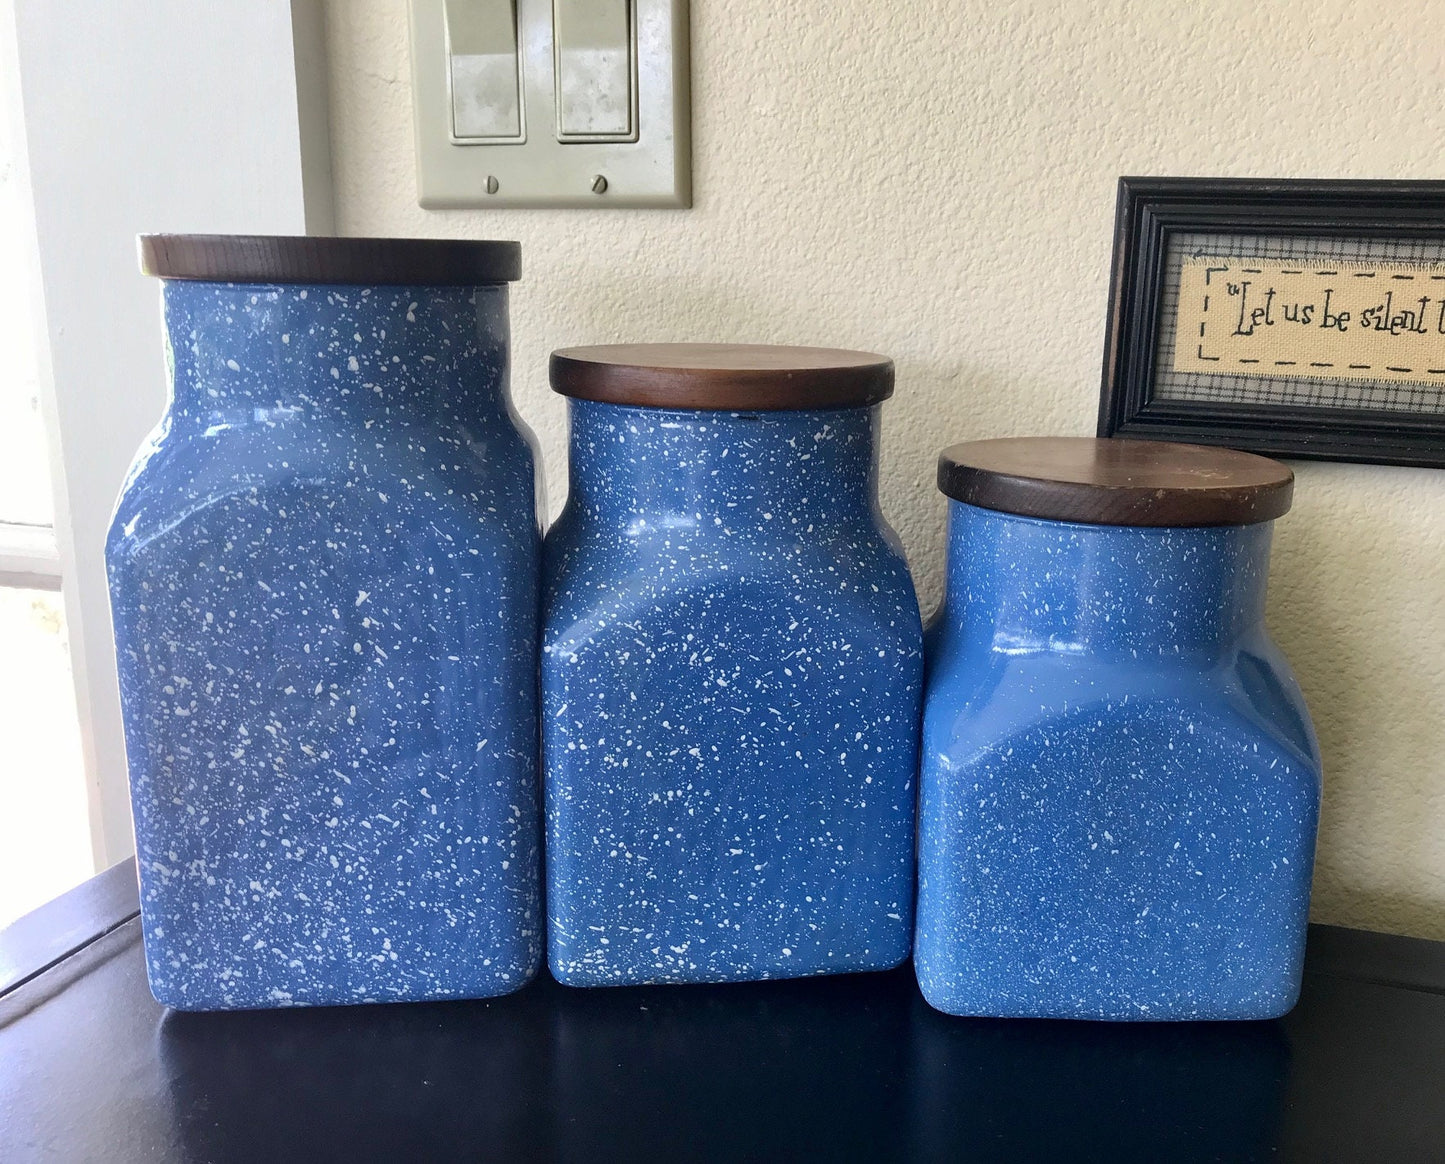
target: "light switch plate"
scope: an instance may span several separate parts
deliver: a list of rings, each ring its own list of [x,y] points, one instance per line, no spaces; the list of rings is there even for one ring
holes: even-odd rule
[[[563,132],[558,113],[559,63],[572,55],[557,50],[554,16],[585,0],[410,0],[411,50],[419,205],[428,209],[491,207],[686,207],[691,206],[689,0],[626,0],[635,53],[632,75],[635,141],[614,133],[587,140]],[[465,142],[455,138],[447,40],[447,5],[515,3],[521,82],[522,133],[519,140]]]

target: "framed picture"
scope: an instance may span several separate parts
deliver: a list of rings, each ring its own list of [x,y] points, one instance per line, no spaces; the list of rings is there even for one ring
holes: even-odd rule
[[[1277,456],[1445,467],[1445,181],[1256,180],[1125,177],[1120,182],[1098,434],[1226,445]]]

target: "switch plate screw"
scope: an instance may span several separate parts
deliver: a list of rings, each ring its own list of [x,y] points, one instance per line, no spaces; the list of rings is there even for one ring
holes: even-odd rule
[[[602,194],[606,192],[608,188],[608,182],[605,176],[599,174],[594,177],[591,186],[591,190],[596,194]]]
[[[497,194],[499,187],[499,183],[497,178],[493,175],[488,175],[485,182],[485,189],[488,194]]]

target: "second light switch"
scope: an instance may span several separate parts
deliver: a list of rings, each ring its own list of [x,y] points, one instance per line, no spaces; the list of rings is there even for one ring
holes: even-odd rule
[[[634,141],[638,136],[636,90],[636,29],[634,0],[553,0],[556,83],[557,138],[562,142]]]

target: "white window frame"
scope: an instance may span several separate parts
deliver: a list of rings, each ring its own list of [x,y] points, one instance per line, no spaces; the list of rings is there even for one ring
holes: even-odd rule
[[[323,15],[319,0],[0,0],[0,83],[10,86],[21,182],[35,211],[30,268],[37,318],[41,402],[48,434],[55,503],[54,532],[0,523],[0,583],[62,590],[75,680],[96,868],[105,868],[134,852],[103,548],[110,516],[130,460],[164,408],[165,386],[157,284],[138,272],[134,237],[145,231],[300,234],[331,232],[332,206]]]
[[[53,527],[0,522],[0,586],[37,590],[62,590],[59,558]]]

